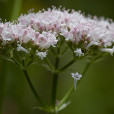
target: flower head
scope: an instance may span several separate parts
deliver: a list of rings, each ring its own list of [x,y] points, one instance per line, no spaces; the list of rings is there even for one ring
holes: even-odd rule
[[[70,13],[66,10],[62,10],[54,8],[52,9],[49,8],[48,10],[40,11],[37,13],[30,13],[26,15],[21,15],[18,19],[20,24],[27,26],[31,26],[36,31],[43,31],[45,33],[44,31],[50,31],[55,32],[56,36],[60,35],[64,37],[67,42],[71,41],[72,43],[76,45],[76,47],[78,46],[81,48],[84,47],[85,47],[85,49],[89,50],[89,48],[93,45],[95,45],[101,48],[106,48],[112,46],[114,41],[114,23],[109,21],[107,18],[107,20],[94,17],[93,18],[89,17],[87,17],[79,12],[74,11]],[[80,42],[84,42],[83,43],[80,47]],[[75,53],[78,51],[80,51],[81,50],[76,50]],[[48,46],[46,43],[45,45],[48,47]],[[57,40],[53,41],[56,42],[56,41]],[[42,46],[42,43],[41,44]]]
[[[64,9],[64,10],[54,8],[50,9],[46,10],[40,11],[36,13],[30,13],[23,15],[22,15],[18,18],[18,22],[11,23],[9,22],[4,23],[0,23],[0,55],[9,52],[13,49],[14,54],[15,50],[19,52],[24,52],[24,55],[25,54],[37,56],[39,54],[36,54],[36,50],[38,50],[38,52],[47,52],[50,48],[51,47],[56,47],[58,41],[61,40],[61,36],[64,37],[66,43],[70,43],[72,48],[77,57],[83,56],[87,53],[91,52],[92,48],[97,47],[96,49],[97,51],[106,52],[113,53],[114,35],[114,22],[110,22],[109,20],[87,17],[79,12],[73,11],[69,12],[69,11]],[[84,50],[84,53],[82,53],[82,50]],[[31,48],[31,50],[28,49]]]

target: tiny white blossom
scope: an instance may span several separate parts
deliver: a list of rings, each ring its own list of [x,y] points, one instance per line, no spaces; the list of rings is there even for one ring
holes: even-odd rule
[[[46,52],[42,52],[36,51],[36,56],[39,56],[42,60],[46,57],[47,53]]]
[[[84,56],[84,53],[82,53],[81,48],[78,48],[73,52],[77,54],[75,55],[79,57],[81,56]]]
[[[114,45],[112,49],[110,48],[103,48],[99,50],[103,52],[107,52],[110,53],[113,57],[114,50]]]
[[[75,73],[71,73],[71,74],[74,79],[74,87],[76,91],[77,81],[77,80],[81,80],[79,79],[83,76],[77,72]]]
[[[87,49],[93,45],[98,45],[98,42],[92,41],[87,45],[86,49]]]
[[[18,48],[17,46],[17,51],[22,51],[26,53],[27,54],[29,54],[29,51],[21,46],[21,44],[17,44]]]

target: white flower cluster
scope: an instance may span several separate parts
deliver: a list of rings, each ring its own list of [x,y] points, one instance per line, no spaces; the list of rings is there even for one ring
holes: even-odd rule
[[[41,34],[39,31],[35,31],[32,27],[24,27],[26,26],[19,24],[21,23],[16,24],[10,23],[0,23],[0,49],[5,49],[5,47],[10,47],[11,52],[13,50],[11,49],[16,49],[18,52],[21,51],[27,54],[28,54],[32,51],[33,51],[32,49],[35,48],[36,48],[35,52],[37,57],[38,53],[40,54],[38,55],[42,55],[39,53],[44,53],[42,52],[37,52],[37,50],[47,50],[50,46],[54,46],[57,42],[58,41],[56,37],[56,34],[54,32],[50,31],[43,31]],[[15,43],[15,45],[17,46],[13,47]],[[27,46],[30,45],[30,47]],[[29,48],[33,48],[31,49]],[[7,51],[9,51],[8,49]],[[42,58],[41,56],[40,58]]]
[[[27,15],[24,15],[20,16],[18,20],[19,20],[20,24],[28,26],[32,26],[35,31],[50,31],[50,30],[54,32],[58,35],[58,34],[64,36],[66,41],[71,41],[77,45],[82,41],[83,43],[84,48],[88,49],[93,45],[97,45],[97,46],[102,48],[103,47],[105,48],[110,47],[113,45],[114,41],[114,23],[107,19],[107,20],[102,19],[104,18],[98,19],[97,17],[93,17],[93,19],[88,17],[86,17],[79,12],[72,11],[70,14],[69,11],[64,10],[62,11],[59,9],[54,8],[51,10],[52,9],[47,9],[49,10],[43,12],[43,14],[40,10],[38,13],[31,13]],[[106,50],[101,50],[104,51]],[[81,46],[80,48],[82,48]],[[107,53],[107,50],[106,51]]]
[[[110,20],[99,19],[96,17],[91,18],[83,15],[79,12],[73,11],[69,12],[68,10],[62,10],[54,8],[53,9],[49,9],[46,11],[40,11],[37,13],[30,13],[25,15],[21,15],[18,19],[18,21],[16,24],[12,23],[0,23],[0,48],[7,46],[9,44],[11,44],[11,48],[13,43],[16,44],[16,47],[12,47],[17,49],[17,51],[22,51],[28,54],[32,51],[33,48],[33,47],[35,47],[35,51],[38,50],[38,52],[34,52],[38,55],[43,55],[39,52],[44,49],[46,50],[51,46],[56,46],[57,43],[60,38],[58,38],[58,36],[62,36],[64,37],[66,42],[72,42],[76,47],[76,51],[74,50],[76,54],[76,56],[82,56],[85,54],[82,52],[82,48],[88,50],[94,45],[100,48],[100,51],[104,52],[108,52],[112,54],[113,54],[114,50],[113,46],[114,42],[114,22],[110,22]],[[30,41],[31,47],[27,46]],[[32,48],[30,51],[28,48]]]

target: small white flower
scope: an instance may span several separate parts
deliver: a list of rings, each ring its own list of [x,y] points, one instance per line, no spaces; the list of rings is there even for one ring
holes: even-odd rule
[[[84,53],[82,53],[81,48],[78,48],[73,52],[77,54],[75,55],[79,57],[81,56],[84,56]]]
[[[112,49],[110,48],[103,48],[99,50],[103,52],[107,52],[110,53],[113,57],[114,50],[114,45]]]
[[[21,44],[17,44],[18,48],[17,46],[17,51],[22,51],[26,53],[27,54],[29,54],[29,51],[21,46]]]
[[[71,74],[74,79],[74,87],[76,91],[77,81],[77,80],[81,80],[79,79],[83,76],[77,72],[75,73],[71,73]]]
[[[92,41],[87,45],[86,49],[87,49],[93,45],[99,45],[98,42],[94,41]]]
[[[39,56],[43,61],[43,58],[45,58],[47,54],[46,52],[42,52],[36,51],[36,56]]]

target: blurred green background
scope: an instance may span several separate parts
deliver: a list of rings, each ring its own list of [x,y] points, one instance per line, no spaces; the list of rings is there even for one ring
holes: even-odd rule
[[[60,112],[60,114],[114,114],[114,57],[110,56],[104,57],[101,61],[94,64],[91,67],[88,71],[86,75],[86,78],[83,79],[75,92],[68,98],[73,102],[66,109]],[[0,111],[0,113],[2,109],[2,114],[45,114],[44,112],[40,111],[36,108],[34,108],[38,106],[38,102],[37,102],[28,85],[25,79],[23,74],[13,63],[0,59],[0,104],[2,108]],[[3,21],[4,22],[5,20],[9,21],[17,18],[21,13],[25,14],[28,10],[34,8],[36,12],[37,11],[43,8],[47,8],[53,6],[51,5],[57,6],[57,7],[61,5],[67,9],[73,9],[80,10],[85,13],[100,16],[108,17],[114,19],[114,0],[0,0],[0,17]],[[30,67],[29,66],[28,70],[31,79],[36,88],[39,92],[43,99],[49,103],[50,101],[51,91],[52,77],[51,73],[47,71],[42,67],[38,65],[34,65]],[[82,72],[85,66],[86,60],[82,60],[84,61],[79,61],[71,66],[67,71],[62,73],[59,78],[58,85],[58,99],[60,99],[67,91],[73,84],[73,80],[70,73],[75,71]],[[69,61],[70,56],[69,52],[65,54],[60,63],[63,64],[68,61]],[[64,63],[62,62],[64,59]]]

